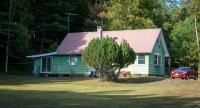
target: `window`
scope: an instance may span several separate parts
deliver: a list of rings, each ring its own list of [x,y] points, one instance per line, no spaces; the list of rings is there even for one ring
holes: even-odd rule
[[[155,54],[154,57],[154,65],[160,66],[161,64],[161,56],[159,54]]]
[[[138,64],[145,64],[145,55],[144,54],[140,54],[139,56],[138,54]]]
[[[71,55],[70,58],[70,65],[76,65],[76,56],[75,55]]]
[[[41,72],[51,72],[52,68],[52,58],[50,57],[43,57],[42,60],[42,65]]]
[[[160,44],[160,38],[158,37],[156,41],[157,44]]]

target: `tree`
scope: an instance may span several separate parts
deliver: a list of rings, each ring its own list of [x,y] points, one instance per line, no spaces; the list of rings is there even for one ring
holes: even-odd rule
[[[96,29],[96,26],[102,26],[104,28],[106,27],[103,25],[107,25],[105,23],[106,21],[105,14],[107,11],[107,2],[100,2],[100,3],[96,1],[94,4],[91,4],[88,6],[89,10],[88,16],[89,17],[85,18],[85,23],[84,23],[87,28],[86,27],[85,31],[92,31]]]
[[[117,66],[119,69],[117,77],[119,74],[121,69],[125,67],[127,67],[131,64],[134,64],[135,58],[136,60],[136,55],[134,51],[129,45],[126,40],[123,40],[120,45],[120,54],[119,59],[117,63]]]
[[[194,21],[193,16],[189,16],[191,17],[186,18],[186,20],[182,21],[177,24],[172,32],[171,37],[172,41],[171,42],[171,49],[173,54],[172,56],[176,63],[180,65],[191,66],[197,66],[198,56],[197,52],[198,52],[197,46],[196,44],[196,40],[194,26]]]
[[[1,9],[0,14],[0,37],[2,40],[1,42],[0,40],[0,45],[5,46],[2,48],[6,49],[6,55],[6,63],[5,70],[7,73],[8,61],[17,62],[17,61],[21,62],[25,59],[22,60],[22,57],[23,59],[25,55],[22,55],[26,52],[29,52],[28,46],[29,46],[30,35],[29,33],[28,26],[28,22],[32,20],[33,16],[32,18],[29,7],[30,9],[31,3],[30,5],[31,0],[8,0],[4,1],[0,1],[0,5]],[[9,61],[8,59],[9,56]]]
[[[110,79],[111,78],[114,76],[114,72],[112,70],[112,64],[117,62],[119,58],[119,52],[120,50],[118,45],[112,38],[106,37],[107,38],[98,39],[100,38],[93,39],[88,45],[83,52],[82,56],[82,60],[84,65],[88,65],[94,67],[97,71],[99,75],[100,78]]]
[[[106,15],[107,20],[108,18],[107,24],[108,22],[107,27],[110,30],[129,29],[151,28],[155,28],[156,27],[153,21],[153,20],[148,17],[145,16],[145,14],[141,14],[142,10],[143,11],[141,7],[140,9],[140,0],[121,0],[109,0],[108,11]]]
[[[128,41],[123,40],[120,46],[111,38],[107,37],[108,38],[98,39],[100,38],[93,39],[85,49],[83,52],[82,56],[82,60],[84,65],[88,65],[94,67],[97,71],[99,73],[99,77],[101,78],[105,78],[106,80],[115,79],[115,75],[114,75],[116,67],[119,69],[119,73],[121,68],[126,67],[127,67],[135,61],[136,57],[134,50],[131,48],[127,42]]]
[[[187,4],[189,4],[188,9],[189,12],[188,13],[196,16],[197,17],[197,21],[200,21],[200,4],[199,0],[192,0]]]
[[[68,15],[64,14],[69,12],[73,13],[73,12],[77,7],[77,5],[73,2],[75,1],[70,1],[68,2],[64,0],[56,0],[58,1],[52,0],[48,0],[46,1],[36,1],[33,8],[33,13],[35,17],[35,18],[31,26],[31,28],[33,31],[35,35],[35,40],[37,40],[35,44],[40,44],[39,49],[40,49],[40,53],[44,53],[45,49],[47,49],[51,43],[56,41],[61,42],[63,38],[67,33],[68,26],[67,28],[68,23],[67,18],[68,20]],[[71,23],[71,19],[72,19],[71,17],[70,21]]]
[[[57,42],[53,42],[55,43],[52,43],[46,51],[47,52],[51,53],[49,52],[55,52],[58,47],[58,46]]]

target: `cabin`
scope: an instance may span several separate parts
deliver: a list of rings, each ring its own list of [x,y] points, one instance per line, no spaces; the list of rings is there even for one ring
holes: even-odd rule
[[[121,43],[123,39],[126,40],[133,49],[137,55],[136,56],[136,61],[132,64],[127,67],[128,68],[124,68],[120,71],[128,71],[132,74],[149,76],[150,75],[165,75],[165,67],[166,57],[169,57],[168,49],[167,48],[161,28],[149,29],[127,30],[104,31],[103,31],[101,27],[97,27],[97,31],[91,32],[84,32],[68,33],[67,35],[59,46],[55,52],[26,56],[28,58],[33,58],[34,60],[34,74],[37,75],[41,74],[52,75],[68,75],[73,71],[76,76],[82,76],[84,77],[87,73],[91,71],[89,67],[82,64],[82,60],[81,57],[82,53],[89,43],[93,38],[106,37],[106,36],[111,37],[119,44]]]

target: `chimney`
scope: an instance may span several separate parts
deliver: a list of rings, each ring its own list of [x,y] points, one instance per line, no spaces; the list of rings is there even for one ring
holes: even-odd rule
[[[97,31],[99,39],[102,39],[103,31],[101,27],[102,26],[97,26]]]

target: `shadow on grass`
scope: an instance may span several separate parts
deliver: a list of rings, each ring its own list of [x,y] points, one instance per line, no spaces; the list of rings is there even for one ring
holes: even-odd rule
[[[48,83],[52,84],[53,83],[63,82],[67,83],[68,81],[68,83],[73,82],[84,81],[88,80],[92,80],[95,78],[91,78],[77,77],[73,78],[65,77],[61,77],[61,78],[53,76],[49,77],[41,76],[37,77],[28,75],[16,75],[4,74],[0,74],[0,85],[17,85],[32,84],[37,84],[44,83],[42,84]]]
[[[129,83],[127,84],[133,83],[137,84],[148,83],[161,81],[166,79],[165,78],[161,78],[153,77],[154,78],[148,77],[140,77],[136,78],[123,78],[119,79],[119,82],[122,83]]]
[[[0,74],[0,84],[3,85],[15,85],[32,84],[49,83],[53,83],[64,82],[66,83],[82,81],[90,80],[94,80],[98,81],[100,79],[96,78],[80,77],[71,78],[67,77],[61,77],[61,78],[53,76],[49,77],[41,76],[37,77],[28,75],[14,74]],[[128,84],[134,83],[136,84],[149,83],[161,81],[166,79],[165,78],[161,78],[155,77],[154,78],[148,77],[140,77],[136,78],[122,78],[118,80],[120,81],[115,83],[119,83]]]
[[[16,90],[0,89],[1,99],[0,97],[0,102],[1,108],[54,108],[105,108],[190,108],[188,107],[195,108],[199,108],[200,106],[200,97],[186,98],[182,98],[174,96],[163,96],[157,97],[153,94],[149,95],[122,95],[114,94],[116,95],[108,94],[106,93],[112,93],[113,91],[105,92],[105,93],[93,92],[81,93],[66,91],[51,91],[29,90]],[[123,92],[125,91],[120,91]]]

